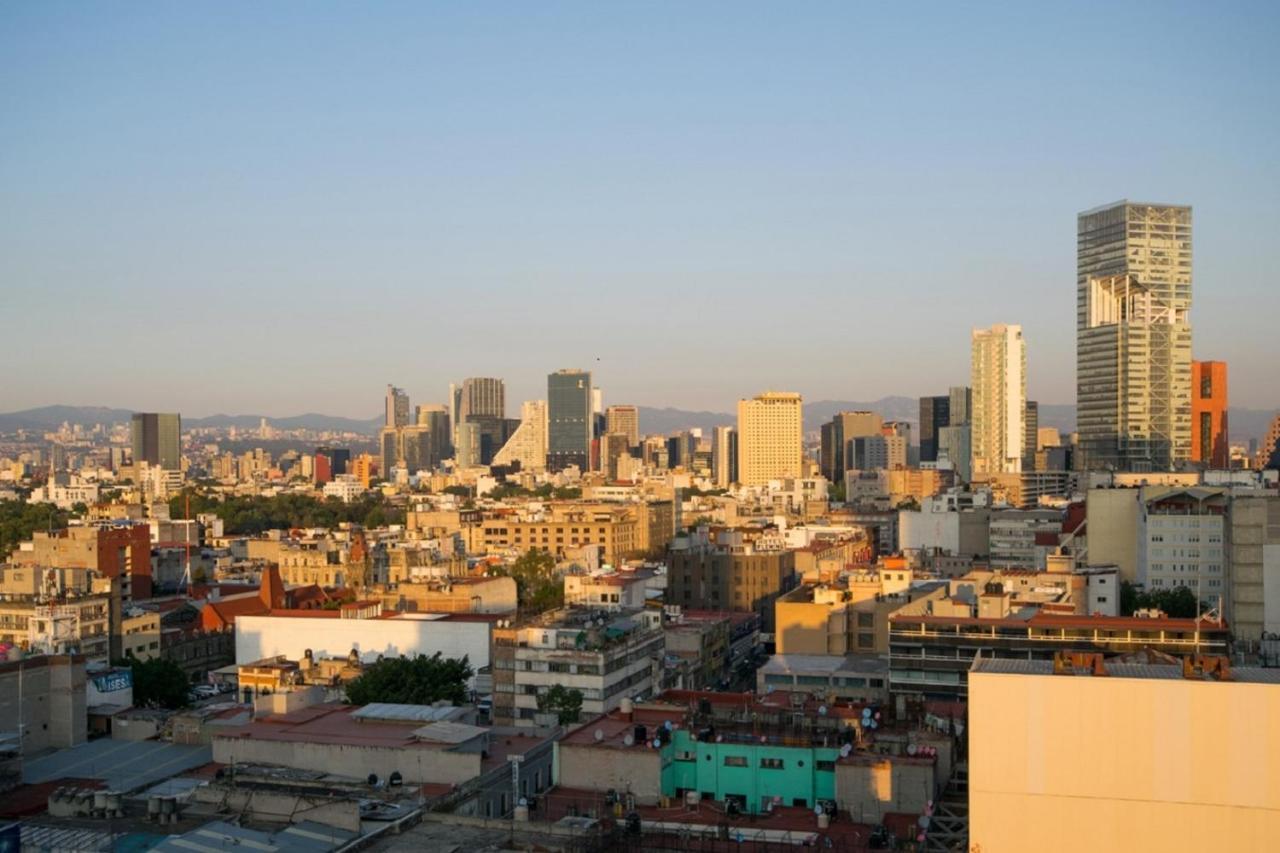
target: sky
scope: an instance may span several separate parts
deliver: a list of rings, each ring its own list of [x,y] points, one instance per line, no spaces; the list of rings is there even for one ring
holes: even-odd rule
[[[1232,404],[1276,408],[1280,299],[1280,4],[1273,3],[575,3],[0,3],[0,412],[56,403],[211,413],[377,415],[387,382],[406,388],[414,402],[444,402],[447,384],[473,374],[505,377],[509,412],[545,393],[546,374],[561,367],[591,368],[608,402],[719,410],[768,388],[799,391],[809,400],[931,395],[968,379],[970,328],[1020,322],[1027,343],[1030,398],[1053,404],[1074,401],[1075,214],[1123,198],[1194,206],[1194,357],[1229,361]]]

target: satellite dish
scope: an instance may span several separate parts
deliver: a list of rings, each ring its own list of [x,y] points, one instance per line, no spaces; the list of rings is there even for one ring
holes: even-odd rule
[[[815,815],[821,816],[824,812],[824,808],[820,805],[814,806],[814,811]]]
[[[624,745],[629,747],[634,745],[635,742],[632,734],[626,734],[624,738]]]
[[[915,756],[917,753],[917,748],[915,744],[908,744],[907,751],[909,756]]]
[[[525,808],[528,804],[527,800],[524,796],[519,799],[518,805]]]
[[[842,757],[848,757],[852,750],[851,744],[843,744],[840,751]]]
[[[600,729],[596,729],[594,732],[594,738],[596,742],[602,741],[604,737],[604,732]]]
[[[825,716],[827,713],[827,709],[826,705],[821,705],[818,709],[818,714],[821,716]]]
[[[659,738],[655,738],[652,742],[652,747],[656,749],[661,748],[661,741]]]
[[[667,731],[671,731],[673,729],[673,725],[671,721],[667,720],[668,721],[664,721],[664,727]]]
[[[872,713],[871,709],[868,707],[864,707],[862,711],[862,718],[866,719],[871,717]]]

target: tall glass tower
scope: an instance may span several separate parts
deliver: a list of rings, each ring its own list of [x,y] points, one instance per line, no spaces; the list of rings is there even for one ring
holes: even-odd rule
[[[1168,471],[1191,457],[1191,354],[1192,212],[1190,206],[1162,205],[1122,201],[1078,214],[1077,347],[1077,427],[1080,441],[1077,467],[1082,470]]]
[[[582,471],[588,470],[592,436],[592,379],[590,371],[574,370],[561,370],[548,375],[548,438],[547,469],[555,473],[575,464]]]

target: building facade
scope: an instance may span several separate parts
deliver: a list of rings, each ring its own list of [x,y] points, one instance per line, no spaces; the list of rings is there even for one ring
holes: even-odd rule
[[[1191,460],[1206,467],[1216,469],[1227,469],[1230,465],[1228,422],[1227,363],[1219,361],[1192,361]]]
[[[972,331],[972,392],[971,437],[973,475],[1021,471],[1025,437],[1026,393],[1026,355],[1021,326],[998,324],[989,329]]]
[[[1078,218],[1077,333],[1077,420],[1080,470],[1163,471],[1191,458],[1191,388],[1192,210],[1186,206],[1146,204],[1123,201],[1081,213]]]
[[[151,466],[169,470],[181,470],[181,419],[178,413],[135,413],[132,418],[131,429],[133,464],[137,466],[144,462]]]
[[[592,398],[592,378],[589,371],[575,370],[561,370],[548,375],[548,439],[547,468],[553,472],[558,472],[575,465],[581,471],[588,471],[593,433]]]
[[[740,484],[750,486],[767,484],[771,480],[803,476],[802,399],[799,394],[786,392],[767,392],[752,399],[741,399],[738,404],[738,430],[739,442],[738,463]]]

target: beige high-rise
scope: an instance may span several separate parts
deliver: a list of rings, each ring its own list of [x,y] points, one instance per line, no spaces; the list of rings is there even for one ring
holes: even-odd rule
[[[611,405],[605,410],[606,424],[605,434],[621,434],[627,437],[629,447],[635,447],[639,445],[640,432],[639,428],[638,407],[631,405]]]
[[[971,371],[972,401],[971,422],[972,472],[975,476],[980,474],[1020,472],[1025,439],[1026,393],[1026,356],[1021,326],[998,324],[988,329],[974,329],[972,333],[972,367]]]
[[[1082,470],[1161,471],[1191,458],[1191,328],[1189,320],[1192,276],[1191,207],[1147,204],[1123,201],[1081,213],[1078,218],[1077,336],[1077,420],[1080,443],[1076,466]]]
[[[738,480],[743,485],[762,485],[773,479],[803,476],[803,450],[802,399],[799,393],[769,391],[752,399],[741,399],[738,404]]]
[[[506,465],[519,461],[522,470],[540,471],[545,469],[547,454],[547,402],[540,400],[523,402],[521,409],[521,424],[494,457],[492,465]]]

